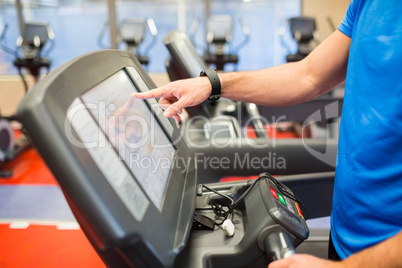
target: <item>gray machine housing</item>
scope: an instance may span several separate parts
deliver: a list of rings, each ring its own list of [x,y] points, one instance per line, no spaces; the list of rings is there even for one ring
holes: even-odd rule
[[[150,205],[142,222],[136,221],[125,207],[85,148],[80,148],[72,145],[65,135],[66,111],[75,98],[116,72],[131,66],[135,67],[147,87],[153,89],[155,85],[132,54],[119,51],[103,51],[78,58],[56,69],[37,84],[20,103],[18,115],[34,144],[58,181],[74,214],[88,238],[105,263],[114,267],[127,267],[132,260],[139,267],[152,267],[171,266],[178,251],[183,248],[189,233],[194,209],[196,174],[193,161],[189,162],[185,178],[181,175],[183,170],[178,169],[172,170],[163,209],[161,214],[155,206]],[[183,142],[177,142],[177,158],[181,157],[189,159],[191,154]],[[171,128],[172,122],[160,115],[155,114],[163,128]],[[170,139],[179,139],[178,129],[173,129]]]
[[[151,113],[174,146],[175,154],[163,198],[163,206],[159,209],[150,201],[141,220],[134,217],[113,187],[87,148],[77,146],[71,143],[67,136],[69,128],[76,139],[80,140],[80,135],[68,119],[68,110],[72,103],[84,93],[118,72],[123,71],[138,92],[154,89],[155,85],[132,54],[116,50],[107,50],[91,53],[77,58],[56,69],[43,79],[27,94],[18,107],[17,114],[34,144],[56,178],[78,222],[94,248],[108,267],[227,267],[254,266],[259,264],[264,268],[274,256],[267,247],[271,230],[289,235],[289,247],[296,246],[308,237],[309,232],[303,217],[290,211],[284,206],[276,204],[269,187],[274,187],[267,178],[258,180],[252,189],[249,182],[219,184],[212,187],[235,198],[250,189],[249,193],[234,214],[235,232],[234,237],[226,237],[221,229],[215,226],[214,230],[191,230],[195,210],[211,216],[210,201],[216,195],[205,191],[202,197],[196,197],[197,181],[197,172],[195,161],[174,122],[165,118],[155,107],[156,101],[152,99],[144,101]],[[188,165],[178,165],[179,158],[187,160]],[[140,179],[132,176],[137,183]],[[119,159],[116,149],[115,158]]]
[[[251,188],[243,203],[235,213],[232,220],[235,225],[235,233],[233,237],[228,237],[221,228],[217,228],[213,231],[207,230],[193,230],[190,234],[190,238],[187,245],[176,261],[177,265],[181,267],[266,267],[270,261],[283,258],[283,253],[297,246],[309,236],[309,230],[302,215],[298,214],[295,203],[288,200],[287,207],[271,194],[271,189],[279,193],[278,188],[268,178],[261,178],[257,181],[237,182],[214,184],[210,185],[223,193],[229,195],[235,199]],[[210,210],[209,204],[218,197],[213,193],[207,192],[197,198],[196,212],[205,214],[213,218],[213,214]],[[285,248],[274,237],[280,233],[284,233],[289,239],[290,249]]]

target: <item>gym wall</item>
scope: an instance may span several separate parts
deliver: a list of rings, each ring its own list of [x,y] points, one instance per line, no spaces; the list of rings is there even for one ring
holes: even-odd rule
[[[317,25],[317,29],[319,34],[319,39],[322,41],[327,37],[338,27],[341,22],[350,3],[350,0],[302,0],[302,14],[306,16],[312,16],[316,18]]]

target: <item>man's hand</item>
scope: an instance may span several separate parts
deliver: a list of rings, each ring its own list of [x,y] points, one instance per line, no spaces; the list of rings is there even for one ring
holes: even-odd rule
[[[269,264],[268,268],[338,268],[342,267],[342,262],[338,262],[321,259],[317,257],[305,254],[296,254],[287,258],[276,261],[273,262]]]
[[[164,115],[166,117],[173,117],[176,121],[180,120],[179,114],[181,114],[183,108],[188,107],[195,106],[202,103],[210,96],[212,89],[208,78],[204,77],[197,77],[199,78],[188,79],[171,82],[161,87],[146,92],[133,94],[135,98],[143,99],[154,98],[160,98],[159,103],[160,107],[165,110]]]

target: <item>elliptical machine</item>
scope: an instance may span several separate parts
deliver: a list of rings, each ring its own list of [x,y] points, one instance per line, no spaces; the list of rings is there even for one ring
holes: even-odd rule
[[[318,34],[316,30],[316,23],[315,18],[311,17],[306,17],[303,16],[299,17],[294,17],[287,20],[285,24],[281,27],[280,32],[281,40],[283,44],[287,49],[289,53],[286,57],[286,62],[294,62],[299,61],[303,59],[317,46],[319,42],[318,38]],[[297,44],[297,49],[295,53],[290,53],[291,50],[288,46],[284,41],[283,38],[287,29],[289,29],[291,36]]]
[[[244,39],[235,47],[232,47],[234,25],[232,16],[224,14],[220,15],[214,15],[207,19],[206,26],[207,30],[206,37],[206,46],[203,58],[206,64],[213,64],[218,71],[223,71],[226,64],[234,64],[236,70],[239,59],[238,53],[241,48],[248,44],[250,32],[249,28],[244,18],[239,18],[239,22]],[[200,20],[194,20],[189,34],[192,41],[195,44],[194,36],[200,24]]]
[[[155,45],[157,41],[158,30],[153,19],[151,18],[146,19],[141,17],[130,17],[123,20],[120,25],[119,30],[119,39],[117,43],[124,43],[126,51],[134,55],[143,66],[147,66],[149,63],[149,52]],[[98,45],[102,48],[107,48],[108,46],[102,43],[102,41],[107,30],[109,26],[109,22],[106,22],[103,26],[99,35],[98,40]],[[147,30],[151,33],[152,39],[148,45],[140,52],[140,47],[144,42]]]
[[[15,57],[13,64],[17,68],[19,76],[21,77],[24,86],[25,94],[28,90],[28,84],[23,73],[23,69],[33,76],[35,83],[39,81],[42,69],[45,68],[48,73],[51,66],[51,61],[47,56],[54,46],[54,34],[48,23],[41,22],[28,22],[23,24],[23,30],[21,34],[17,39],[15,49],[11,49],[4,44],[4,39],[8,28],[8,24],[5,25],[0,36],[0,45],[1,49]],[[2,116],[0,112],[0,167],[6,163],[13,160],[23,151],[31,145],[25,134],[16,139],[11,123],[13,121],[18,121],[15,115],[7,116]],[[0,170],[0,178],[8,178],[12,176],[12,170]],[[46,48],[44,47],[50,43]]]
[[[24,85],[25,91],[28,92],[28,86],[22,70],[25,69],[33,76],[35,83],[39,80],[41,71],[44,67],[48,73],[51,66],[51,60],[47,57],[49,53],[54,47],[54,34],[49,24],[42,22],[26,22],[24,24],[23,31],[17,39],[15,49],[11,49],[5,46],[3,42],[8,28],[8,24],[6,24],[0,38],[0,46],[2,50],[14,56],[15,58],[13,62],[14,66],[16,67]],[[45,50],[45,46],[49,43],[49,45]]]

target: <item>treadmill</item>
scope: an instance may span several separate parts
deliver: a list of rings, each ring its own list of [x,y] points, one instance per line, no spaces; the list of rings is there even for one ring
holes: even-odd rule
[[[17,114],[34,144],[59,183],[68,203],[85,234],[107,267],[267,267],[268,262],[295,254],[294,248],[308,238],[309,234],[305,219],[307,215],[306,206],[289,187],[303,182],[295,178],[288,178],[289,184],[285,185],[266,173],[261,173],[258,179],[248,181],[213,184],[198,184],[197,165],[173,120],[165,118],[155,99],[141,100],[132,97],[132,93],[151,90],[156,87],[133,54],[117,50],[104,50],[83,55],[57,68],[37,84],[24,98],[18,107]]]

